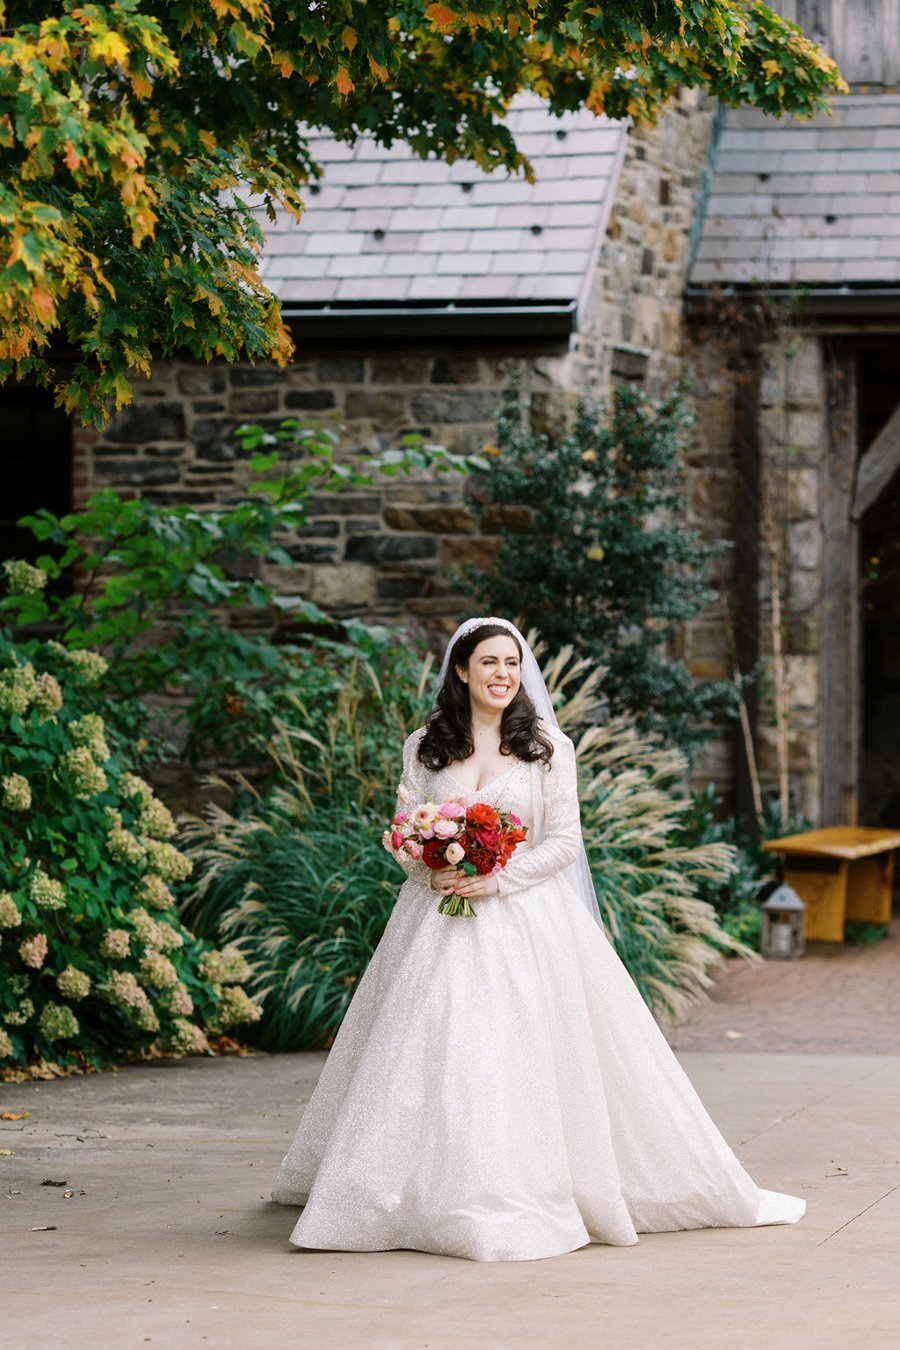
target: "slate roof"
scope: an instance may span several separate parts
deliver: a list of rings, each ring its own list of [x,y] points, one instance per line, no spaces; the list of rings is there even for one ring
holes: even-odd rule
[[[819,116],[809,123],[777,120],[750,109],[725,111],[713,153],[712,170],[689,281],[693,285],[756,283],[817,283],[825,286],[900,283],[900,94],[851,95],[835,100],[833,116]]]
[[[552,118],[539,98],[518,99],[507,119],[519,145],[534,165],[538,179],[533,185],[500,171],[488,175],[469,162],[423,161],[403,144],[388,149],[367,138],[352,146],[316,131],[310,134],[311,152],[325,170],[318,192],[307,196],[307,209],[299,225],[285,215],[267,229],[262,275],[289,313],[292,301],[323,306],[334,304],[512,303],[577,301],[584,288],[605,231],[626,134],[626,126],[582,111]]]

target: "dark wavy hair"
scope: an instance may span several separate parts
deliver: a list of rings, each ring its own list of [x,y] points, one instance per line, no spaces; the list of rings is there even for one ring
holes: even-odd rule
[[[522,657],[521,646],[513,633],[501,625],[487,623],[463,634],[452,647],[444,681],[437,694],[434,709],[427,719],[425,732],[418,746],[418,759],[429,769],[435,771],[467,759],[474,751],[471,723],[471,710],[468,686],[458,676],[456,666],[467,667],[470,657],[480,643],[493,636],[512,637]],[[500,754],[513,755],[526,762],[540,761],[548,764],[553,754],[553,744],[541,730],[533,702],[521,684],[517,694],[504,710],[501,722]]]

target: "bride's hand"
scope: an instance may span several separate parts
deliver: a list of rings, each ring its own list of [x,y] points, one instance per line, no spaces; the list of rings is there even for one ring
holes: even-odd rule
[[[463,896],[473,897],[497,894],[499,890],[496,876],[469,876],[453,867],[433,871],[431,875],[431,888],[443,895],[454,893]]]

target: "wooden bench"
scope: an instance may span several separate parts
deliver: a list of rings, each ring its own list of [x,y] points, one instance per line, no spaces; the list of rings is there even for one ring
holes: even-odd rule
[[[805,932],[807,940],[843,941],[845,923],[847,919],[876,924],[890,923],[894,856],[892,851],[900,846],[900,830],[842,826],[814,830],[764,842],[765,850],[785,854],[785,881],[795,889],[806,905]]]

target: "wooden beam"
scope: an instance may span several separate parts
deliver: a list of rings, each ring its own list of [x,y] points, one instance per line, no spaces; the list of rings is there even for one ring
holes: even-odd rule
[[[872,506],[900,468],[900,403],[898,403],[887,422],[861,457],[856,473],[854,496],[851,515],[854,521],[860,520],[864,513]]]
[[[761,458],[759,415],[761,380],[759,347],[746,354],[747,368],[744,378],[737,381],[737,465],[739,497],[734,548],[736,605],[735,622],[736,661],[743,675],[755,672],[759,659]],[[737,737],[736,810],[751,838],[758,839],[761,834],[756,812],[752,776],[754,771],[743,736]],[[758,681],[754,680],[743,693],[753,751],[758,763]]]
[[[857,385],[856,356],[850,352],[838,350],[827,353],[828,441],[822,479],[824,543],[821,643],[822,717],[820,725],[820,804],[822,825],[856,825],[859,805],[862,697],[858,527],[851,516],[857,457]]]

